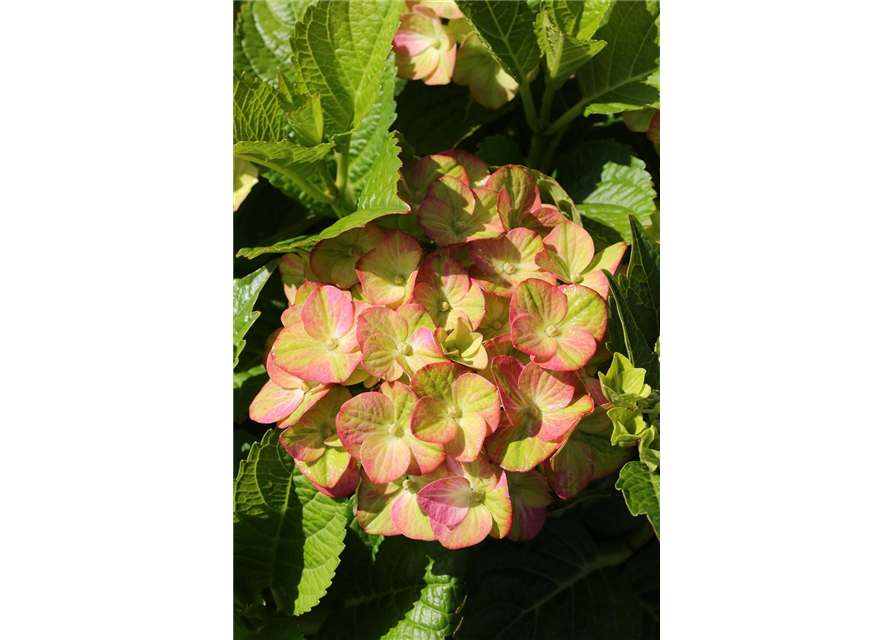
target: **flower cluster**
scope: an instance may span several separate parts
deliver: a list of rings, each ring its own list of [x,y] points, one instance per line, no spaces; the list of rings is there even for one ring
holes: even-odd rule
[[[408,0],[404,3],[407,12],[400,16],[400,26],[394,37],[393,44],[399,77],[410,80],[422,80],[429,85],[445,85],[451,81],[469,87],[473,99],[489,109],[498,109],[516,96],[518,84],[491,55],[473,32],[453,0]]]
[[[563,500],[575,496],[598,474],[584,436],[611,429],[611,407],[592,368],[610,356],[599,346],[607,327],[607,281],[602,269],[615,272],[627,247],[623,241],[596,254],[590,234],[542,199],[535,177],[524,167],[509,165],[492,172],[478,158],[459,150],[423,157],[403,169],[398,192],[412,210],[396,219],[416,221],[415,234],[373,223],[318,242],[309,254],[287,254],[280,265],[289,305],[281,317],[283,327],[270,337],[266,366],[270,379],[250,406],[251,419],[281,427],[281,443],[316,489],[337,498],[356,493],[358,521],[368,533],[438,541],[449,549],[470,546],[490,536],[525,540],[540,532],[553,491]]]

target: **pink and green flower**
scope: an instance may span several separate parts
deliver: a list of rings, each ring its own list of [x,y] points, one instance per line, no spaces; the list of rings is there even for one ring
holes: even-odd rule
[[[327,383],[342,383],[352,375],[362,359],[356,336],[356,314],[364,308],[363,303],[352,301],[350,294],[329,285],[325,285],[313,291],[301,307],[301,320],[285,327],[274,342],[271,353],[275,364],[286,372],[303,380]]]
[[[357,260],[380,244],[385,233],[379,226],[370,223],[363,227],[347,230],[334,238],[324,239],[317,243],[310,254],[309,261],[313,271],[319,278],[321,282],[333,284],[342,289],[348,289],[359,281],[355,267]]]
[[[411,424],[412,433],[422,441],[442,444],[447,454],[462,462],[470,462],[480,454],[484,439],[497,427],[499,419],[499,400],[496,387],[484,378],[455,363],[449,362],[431,364],[419,370],[412,378],[412,389],[420,398],[412,413]]]
[[[574,371],[584,366],[594,354],[599,340],[603,337],[607,327],[607,309],[605,300],[594,291],[581,285],[563,285],[556,287],[540,280],[530,279],[518,286],[512,297],[510,309],[511,329],[513,343],[520,350],[533,356],[536,363],[545,368],[563,371]]]
[[[296,424],[284,429],[280,435],[280,442],[287,452],[294,458],[301,473],[316,485],[330,489],[336,487],[348,469],[352,457],[345,449],[339,439],[335,423],[340,407],[351,398],[350,392],[342,386],[334,386],[328,394],[302,415]]]
[[[418,241],[408,234],[399,230],[390,230],[376,247],[357,260],[356,271],[364,297],[369,304],[396,308],[410,300],[418,273],[418,269],[424,253]]]
[[[331,390],[332,385],[315,382],[307,382],[279,368],[273,360],[271,351],[266,360],[266,368],[270,378],[249,406],[249,416],[253,421],[263,424],[279,422],[281,428],[286,421],[291,424],[297,421],[302,415]]]
[[[452,34],[443,24],[435,11],[423,5],[415,5],[410,13],[400,15],[400,25],[393,39],[393,49],[396,55],[397,73],[398,77],[413,80],[422,79],[427,85],[441,85],[449,83],[455,64],[457,49],[455,40]]]
[[[444,177],[453,177],[472,189],[480,187],[486,182],[490,175],[487,165],[471,154],[457,150],[451,150],[426,156],[407,166],[402,173],[402,178],[398,184],[398,193],[411,207],[413,212],[418,213],[419,207],[425,198],[432,183]]]
[[[485,341],[489,341],[499,336],[510,334],[509,310],[510,304],[510,299],[495,296],[484,292],[485,306],[485,313],[477,330],[483,337]]]
[[[507,538],[516,541],[523,541],[532,539],[539,533],[545,522],[547,507],[553,501],[547,481],[536,469],[525,473],[514,473],[506,472],[511,499],[513,523]]]
[[[471,243],[469,251],[474,263],[469,273],[472,278],[485,292],[498,297],[510,298],[514,289],[525,280],[531,278],[540,279],[555,286],[556,282],[554,275],[543,270],[536,262],[536,256],[543,251],[543,241],[535,231],[520,227],[511,230],[499,238],[484,239]]]
[[[495,356],[492,361],[492,371],[506,417],[495,434],[487,442],[487,451],[491,458],[506,470],[527,472],[548,458],[562,444],[559,440],[575,426],[584,416],[593,410],[592,397],[578,391],[573,373],[545,369],[532,362],[524,366],[516,359],[505,356]]]
[[[420,267],[412,301],[424,306],[433,319],[435,326],[449,329],[453,327],[460,316],[460,312],[465,315],[470,322],[473,329],[477,328],[484,315],[484,298],[481,289],[470,279],[466,270],[454,259],[444,254],[433,254]]]
[[[477,544],[489,535],[495,538],[502,538],[508,535],[512,526],[512,506],[506,474],[482,458],[462,464],[447,457],[445,464],[448,476],[427,485],[418,492],[418,503],[424,513],[429,517],[432,529],[438,541],[447,549],[459,549]]]
[[[360,486],[357,493],[357,516],[360,524],[367,533],[386,536],[401,534],[412,539],[434,541],[435,537],[428,518],[419,506],[417,496],[419,491],[432,482],[447,477],[446,466],[442,465],[430,473],[422,476],[404,475],[388,483],[376,484],[363,472]]]
[[[435,327],[424,307],[416,304],[404,304],[395,311],[385,307],[369,307],[358,316],[358,339],[363,355],[363,367],[373,375],[393,382],[405,375],[410,377],[421,367],[434,362],[445,362],[449,360],[438,344],[433,333]]]
[[[535,260],[537,265],[565,283],[583,285],[595,291],[603,298],[607,298],[609,288],[607,278],[601,270],[604,269],[613,274],[619,265],[627,247],[626,243],[621,241],[595,254],[593,241],[589,233],[572,221],[566,220],[552,230],[543,240],[543,250],[536,255]]]
[[[341,407],[336,420],[337,432],[346,450],[362,462],[363,468],[373,482],[378,483],[390,482],[406,473],[414,475],[423,475],[434,471],[444,459],[444,449],[441,445],[422,441],[413,436],[409,422],[417,403],[417,397],[409,387],[399,382],[382,384],[380,392],[369,392],[357,395],[346,402]]]
[[[581,493],[593,480],[607,476],[621,468],[632,457],[632,449],[612,446],[609,433],[592,434],[584,430],[581,422],[560,447],[553,457],[544,463],[543,468],[550,485],[557,495],[564,500],[572,499]]]
[[[504,230],[495,210],[486,208],[475,195],[472,189],[462,180],[449,176],[444,176],[431,184],[418,211],[419,224],[430,238],[440,246],[446,246],[463,243],[474,239],[494,237],[501,234]]]
[[[457,84],[468,86],[474,100],[488,109],[498,109],[514,98],[518,89],[518,82],[506,72],[479,40],[476,34],[470,33],[462,41],[455,63],[452,80]]]

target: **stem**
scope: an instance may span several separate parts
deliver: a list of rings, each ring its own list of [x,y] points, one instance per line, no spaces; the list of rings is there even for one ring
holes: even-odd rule
[[[327,188],[327,191],[337,198],[339,194],[339,191],[328,170],[323,163],[319,162],[317,165],[318,172],[325,183]]]
[[[562,131],[576,118],[582,114],[586,106],[592,102],[592,98],[588,97],[582,99],[570,108],[549,126],[546,130],[546,135],[553,135]]]
[[[536,111],[531,90],[529,84],[525,77],[520,84],[520,93],[525,114],[526,119],[531,131],[535,133],[539,132],[539,126],[536,117]]]
[[[543,159],[541,172],[550,174],[554,155],[567,129],[566,128],[552,138],[552,139]]]
[[[346,134],[338,143],[334,154],[336,159],[337,171],[335,181],[335,186],[340,196],[341,203],[347,210],[352,211],[355,209],[355,203],[353,199],[353,195],[348,180],[349,158],[349,153],[351,138],[351,134]],[[338,212],[336,207],[336,212],[342,217],[341,213]]]
[[[527,164],[533,168],[539,168],[541,158],[545,147],[546,137],[543,133],[548,125],[552,107],[556,87],[552,83],[547,81],[542,101],[540,114],[537,127],[534,131],[534,135],[528,155]]]

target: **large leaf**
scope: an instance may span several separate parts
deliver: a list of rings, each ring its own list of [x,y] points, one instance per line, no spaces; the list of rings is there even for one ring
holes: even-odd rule
[[[560,515],[548,517],[542,531],[533,540],[521,543],[488,540],[476,550],[468,582],[468,601],[463,612],[464,620],[456,635],[457,640],[553,640],[632,639],[638,637],[642,623],[642,609],[636,594],[619,571],[606,565],[615,561],[601,556],[591,536],[574,510],[566,510]]]
[[[651,225],[651,216],[656,210],[655,202],[656,194],[651,177],[642,160],[632,155],[630,148],[611,140],[589,142],[577,147],[563,157],[559,164],[559,180],[583,216],[607,228],[602,234],[605,239],[601,242],[596,238],[596,244],[612,244],[620,239],[631,243],[628,215],[632,215],[645,226]]]
[[[233,279],[233,326],[234,368],[238,362],[238,358],[245,346],[244,337],[248,330],[259,316],[260,312],[252,310],[261,290],[278,264],[278,259],[265,265],[251,274],[240,279]]]
[[[442,86],[428,86],[421,82],[409,82],[397,98],[397,118],[395,126],[413,146],[417,154],[421,156],[439,152],[453,148],[483,125],[514,109],[516,102],[512,101],[495,111],[485,108],[474,101],[466,87],[453,84]]]
[[[375,102],[371,106],[357,129],[352,132],[350,146],[348,179],[354,193],[360,193],[372,169],[376,166],[389,135],[389,130],[396,117],[396,102],[394,97],[396,76],[396,67],[391,54],[386,62]]]
[[[309,611],[326,593],[338,564],[349,515],[347,500],[334,500],[317,491],[298,471],[292,458],[278,443],[278,430],[271,429],[260,443],[253,444],[247,460],[242,463],[235,485],[234,500],[234,569],[236,602],[246,609],[261,604],[269,593],[279,611],[291,611],[296,615]]]
[[[300,21],[296,23],[291,45],[299,90],[306,95],[319,95],[322,103],[326,133],[330,136],[348,132],[359,126],[378,96],[380,82],[391,47],[391,42],[398,26],[403,3],[397,0],[388,0],[381,2],[323,2],[309,8]]]
[[[468,550],[449,551],[436,542],[422,542],[397,536],[378,541],[374,554],[355,531],[349,531],[345,560],[351,571],[338,574],[333,589],[333,598],[336,594],[343,600],[343,610],[329,620],[321,630],[320,637],[330,640],[398,639],[441,640],[450,636],[459,622],[458,611],[465,595],[462,583],[467,567]]]
[[[558,24],[551,2],[545,2],[537,18],[537,35],[540,47],[546,59],[546,81],[555,88],[560,87],[572,76],[577,69],[590,60],[608,44],[603,40],[592,40],[575,37],[562,29]],[[585,4],[580,2],[575,4]]]
[[[542,6],[548,10],[556,25],[563,32],[575,38],[586,40],[591,39],[602,22],[611,5],[611,0],[544,0]]]
[[[289,81],[294,81],[295,73],[290,58],[292,53],[289,40],[294,31],[294,26],[314,0],[268,0],[262,1],[242,2],[234,37],[234,70],[245,72],[273,84],[277,78],[277,68]]]
[[[595,113],[616,113],[626,110],[633,110],[648,106],[659,107],[659,80],[660,60],[659,27],[660,8],[658,2],[636,0],[612,3],[608,17],[596,33],[597,37],[608,42],[606,50],[578,69],[576,75],[583,97],[580,102],[586,106],[585,115]]]
[[[622,492],[630,511],[634,515],[646,515],[659,539],[660,533],[660,476],[650,471],[644,463],[634,461],[628,463],[622,468],[616,486]]]
[[[379,151],[375,164],[369,172],[363,189],[358,199],[358,210],[343,218],[314,236],[302,236],[280,242],[268,247],[244,248],[236,256],[252,258],[265,253],[283,253],[310,246],[321,240],[334,237],[347,230],[362,226],[383,216],[408,212],[409,206],[402,200],[397,197],[397,184],[402,163],[399,157],[400,149],[397,144],[395,132],[392,132],[385,140]]]
[[[275,89],[270,85],[258,79],[254,79],[244,74],[234,74],[233,81],[233,141],[269,141],[273,142],[285,139],[283,116]]]
[[[484,45],[496,58],[505,70],[518,82],[526,82],[529,74],[539,65],[540,54],[535,33],[536,11],[525,1],[516,2],[495,0],[458,0],[459,7]]]

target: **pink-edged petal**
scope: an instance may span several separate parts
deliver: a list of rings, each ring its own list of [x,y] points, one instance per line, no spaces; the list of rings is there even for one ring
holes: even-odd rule
[[[406,537],[417,540],[432,541],[436,539],[427,515],[421,509],[414,494],[407,491],[400,494],[394,502],[391,514],[392,521],[396,530]]]
[[[522,228],[514,228],[502,237],[475,241],[470,246],[470,254],[475,264],[469,274],[487,293],[502,297],[511,297],[513,289],[526,279],[533,278],[555,284],[555,278],[542,270],[536,262],[536,255],[543,250],[542,240],[535,232]]]
[[[317,340],[306,332],[302,323],[296,323],[284,328],[274,343],[271,351],[275,364],[287,372],[304,380],[328,383],[344,381],[351,375],[363,357],[361,353],[343,353],[336,338],[324,343]]]
[[[433,521],[449,527],[456,527],[467,515],[471,502],[472,486],[465,477],[448,477],[429,484],[418,492],[418,503],[422,510]]]
[[[337,386],[336,385],[311,382],[313,383],[305,383],[303,398],[300,403],[291,414],[276,423],[279,428],[284,429],[297,424],[304,414],[313,407]]]
[[[357,494],[357,517],[362,528],[369,534],[389,536],[401,534],[393,517],[393,510],[396,504],[405,494],[401,481],[378,484],[373,483],[365,472],[360,471],[361,479]]]
[[[556,349],[553,355],[547,357],[535,356],[534,362],[544,368],[559,371],[575,371],[583,367],[591,358],[595,352],[597,344],[594,338],[588,332],[578,329],[563,330],[555,339]]]
[[[442,152],[440,155],[455,159],[466,171],[469,186],[474,188],[481,187],[486,183],[490,175],[487,164],[472,154],[461,150],[452,149]],[[454,18],[461,17],[461,13],[459,16],[441,16]]]
[[[484,494],[483,503],[492,516],[491,536],[498,539],[506,537],[512,528],[513,518],[513,512],[506,472],[500,470],[498,483],[495,488]]]
[[[336,419],[337,432],[343,446],[354,458],[360,458],[361,448],[366,439],[373,435],[387,435],[389,427],[393,419],[394,412],[392,403],[383,394],[375,392],[366,392],[353,397],[341,406]]]
[[[276,422],[291,414],[300,404],[303,399],[304,391],[300,389],[283,389],[270,379],[262,388],[249,407],[249,416],[253,421],[265,424]]]
[[[523,366],[517,359],[507,356],[497,356],[492,359],[491,370],[499,394],[500,400],[505,411],[512,424],[520,424],[526,412],[526,400],[521,394],[519,382]]]
[[[348,230],[342,233],[335,238],[325,239],[318,242],[311,252],[309,258],[309,262],[315,274],[325,282],[331,283],[342,289],[347,289],[358,282],[355,267],[357,259],[375,247],[380,242],[384,235],[384,231],[375,224],[368,224],[363,227]]]
[[[432,529],[441,545],[448,549],[459,549],[475,545],[485,539],[492,529],[493,523],[492,517],[488,509],[481,502],[470,506],[464,519],[456,526],[451,528],[441,524],[432,519],[431,521]]]
[[[295,299],[297,291],[308,279],[305,273],[305,262],[308,256],[303,252],[298,253],[292,253],[283,255],[279,264],[278,268],[282,282],[284,292],[290,306],[295,304]]]
[[[301,473],[313,483],[322,487],[335,488],[347,471],[352,456],[341,448],[327,447],[323,455],[312,461],[306,461],[296,460],[296,464]],[[357,486],[354,481],[353,487]]]
[[[535,231],[542,237],[546,236],[555,227],[567,220],[566,216],[555,207],[551,205],[542,205],[541,207],[521,216],[521,225],[525,228]]]
[[[433,332],[436,328],[430,316],[424,306],[417,304],[408,303],[400,306],[397,310],[397,313],[405,322],[407,326],[407,335],[414,335],[420,328],[424,327]]]
[[[550,457],[560,445],[560,441],[546,442],[536,437],[540,426],[530,420],[525,420],[518,426],[513,426],[508,419],[503,419],[495,434],[488,438],[485,445],[489,458],[505,470],[520,472],[529,471]]]
[[[484,440],[490,432],[489,426],[482,416],[474,413],[468,413],[461,416],[457,421],[458,427],[453,438],[448,442],[444,444],[445,453],[460,462],[469,462],[474,460],[479,456]]]
[[[280,433],[280,442],[284,449],[297,461],[311,462],[323,456],[327,449],[324,436],[317,426],[299,423],[285,429]]]
[[[466,419],[472,415],[479,417],[486,425],[488,431],[492,432],[498,425],[500,413],[500,403],[496,386],[479,375],[472,373],[465,373],[458,378],[453,386],[453,394],[456,405],[461,411],[463,424]]]
[[[531,404],[544,412],[555,411],[568,406],[574,397],[575,389],[575,379],[572,373],[547,370],[531,362],[524,369],[519,378],[519,386],[522,392],[529,400]]]
[[[435,363],[448,362],[449,358],[444,353],[430,329],[426,327],[420,327],[412,337],[409,343],[411,349],[408,356],[402,354],[397,358],[407,375],[412,376],[423,367]]]
[[[539,207],[541,203],[538,189],[534,178],[522,167],[514,165],[505,165],[495,172],[487,182],[486,187],[498,193],[505,191],[505,196],[499,196],[500,216],[506,229],[510,229],[520,226],[521,215]]]
[[[265,366],[270,379],[283,389],[303,389],[305,384],[303,380],[290,374],[276,364],[272,356],[272,350],[267,354]]]
[[[510,333],[509,314],[509,308],[510,300],[489,294],[484,292],[485,306],[485,313],[477,330],[482,335],[484,340],[489,341],[499,336]]]
[[[553,356],[557,350],[557,340],[549,335],[549,331],[554,331],[553,335],[557,335],[557,328],[553,325],[548,325],[551,329],[546,326],[540,318],[529,315],[523,314],[515,317],[511,323],[511,335],[514,346],[519,350],[532,356],[547,359]]]
[[[373,375],[388,381],[393,381],[398,379],[405,373],[398,359],[402,355],[399,345],[388,335],[377,334],[369,337],[365,342],[363,348],[363,365]]]
[[[354,308],[350,294],[335,287],[327,285],[314,291],[310,295],[302,308],[301,316],[306,332],[315,339],[322,342],[339,338],[348,332],[354,323]]]
[[[537,508],[524,505],[513,505],[513,521],[512,528],[509,533],[508,538],[514,541],[524,541],[533,539],[542,529],[544,525],[547,513],[547,508]]]
[[[360,474],[356,460],[352,458],[346,470],[337,483],[332,487],[327,488],[312,482],[314,487],[323,494],[332,498],[342,498],[352,495],[356,489],[360,479]]]
[[[568,270],[569,283],[577,283],[579,279],[592,260],[595,252],[591,236],[580,226],[569,220],[565,220],[551,231],[543,240],[544,249],[560,258]]]
[[[466,367],[450,362],[436,363],[427,365],[421,369],[413,376],[411,386],[418,397],[431,396],[446,402],[453,402],[453,385],[459,377],[469,371]]]
[[[584,286],[578,285],[562,285],[557,288],[567,299],[567,311],[559,326],[562,331],[568,329],[579,329],[591,334],[596,341],[602,340],[607,328],[607,306],[605,300],[594,291]]]
[[[411,476],[424,475],[432,472],[438,468],[443,462],[445,455],[443,445],[424,442],[416,438],[406,431],[404,431],[403,441],[407,444],[411,453],[411,458],[407,471]]]
[[[474,196],[468,185],[453,177],[445,176],[431,184],[424,200],[419,207],[418,216],[419,224],[433,241],[440,246],[445,246],[465,242],[473,232],[470,227],[475,206]]]
[[[376,335],[384,335],[392,337],[398,343],[406,339],[408,334],[408,329],[406,320],[393,310],[382,306],[373,306],[362,311],[357,317],[357,341],[361,349],[368,337]]]
[[[510,306],[510,318],[512,322],[519,316],[526,315],[534,317],[545,327],[557,325],[563,320],[567,312],[568,306],[567,298],[558,287],[537,279],[530,279],[520,284],[513,293]]]
[[[410,463],[411,455],[410,449],[402,439],[394,435],[388,434],[374,434],[367,437],[362,444],[360,459],[366,472],[374,483],[390,482],[406,473]]]
[[[543,412],[539,431],[536,436],[543,441],[551,441],[562,437],[579,423],[583,416],[591,412],[594,407],[591,397],[587,395],[580,395],[566,407],[551,412]]]
[[[593,463],[593,451],[588,445],[572,436],[551,459],[544,464],[544,469],[551,485],[556,494],[563,500],[570,500],[587,487],[594,477],[595,469]]]
[[[593,257],[584,277],[580,284],[592,289],[603,298],[607,299],[609,287],[607,278],[601,270],[605,269],[614,275],[628,247],[625,242],[621,241],[604,249]]]
[[[418,401],[413,410],[411,421],[411,430],[413,435],[421,441],[426,442],[443,444],[451,441],[456,435],[458,425],[454,417],[450,416],[448,406],[440,399],[430,396],[424,396]]]
[[[418,272],[418,266],[424,254],[420,244],[411,235],[399,230],[391,230],[376,248],[360,258],[356,265],[357,274],[368,302],[374,305],[379,304],[394,308],[410,299]]]

